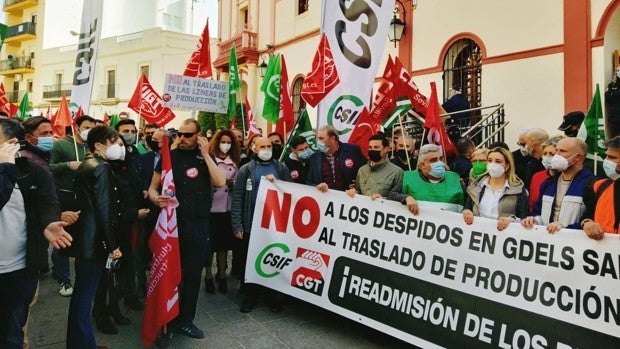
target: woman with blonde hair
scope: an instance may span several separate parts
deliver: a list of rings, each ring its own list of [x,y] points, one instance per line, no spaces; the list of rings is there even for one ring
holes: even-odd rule
[[[515,174],[514,161],[510,152],[503,148],[497,147],[490,150],[487,157],[487,169],[486,173],[470,184],[467,190],[465,208],[462,212],[463,217],[466,224],[473,224],[474,215],[498,220],[497,228],[500,232],[510,224],[528,216],[529,210],[528,193],[522,180]]]

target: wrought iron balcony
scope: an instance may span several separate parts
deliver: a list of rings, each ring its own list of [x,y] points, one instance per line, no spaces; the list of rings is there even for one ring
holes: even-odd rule
[[[0,61],[0,75],[9,75],[29,73],[35,72],[32,65],[32,60],[30,56],[14,57],[9,55],[9,59],[3,60]]]
[[[72,84],[55,84],[51,85],[43,85],[43,99],[58,99],[63,96],[70,97],[71,95]]]
[[[3,11],[12,14],[21,14],[22,10],[24,9],[32,7],[37,5],[39,1],[35,0],[5,0],[4,2]]]
[[[26,40],[30,40],[36,38],[36,24],[31,22],[25,22],[20,24],[9,27],[7,31],[7,36],[4,42],[8,45],[16,45],[22,41]]]

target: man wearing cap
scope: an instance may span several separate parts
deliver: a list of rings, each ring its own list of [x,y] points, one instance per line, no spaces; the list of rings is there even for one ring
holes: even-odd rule
[[[465,110],[470,109],[470,105],[468,100],[462,93],[462,87],[458,84],[453,84],[450,91],[450,98],[443,103],[442,106],[446,112],[451,113],[455,113],[450,117],[458,123],[460,127],[465,127],[469,125],[470,118],[471,116],[470,112],[459,112]]]
[[[584,112],[579,111],[574,111],[567,114],[563,116],[563,121],[557,130],[563,131],[567,137],[576,137],[582,123],[585,118]]]

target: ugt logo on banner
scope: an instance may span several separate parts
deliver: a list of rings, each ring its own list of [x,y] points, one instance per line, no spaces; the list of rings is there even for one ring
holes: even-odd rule
[[[291,281],[291,285],[300,289],[314,294],[318,296],[322,295],[324,284],[324,279],[323,274],[327,272],[330,256],[325,254],[303,248],[297,248],[296,260],[295,260],[297,268],[294,272]]]

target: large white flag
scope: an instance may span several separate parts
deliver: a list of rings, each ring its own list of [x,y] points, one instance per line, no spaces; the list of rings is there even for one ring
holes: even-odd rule
[[[387,34],[395,5],[395,0],[383,1],[359,1],[349,2],[345,5],[343,1],[324,1],[321,30],[327,37],[340,82],[318,105],[318,126],[333,125],[339,132],[341,140],[346,141],[364,107],[370,108],[370,103],[372,88],[388,37]]]
[[[88,114],[96,68],[96,60],[102,24],[103,0],[84,0],[80,32],[73,79],[71,97],[71,101],[81,107],[85,114]]]

